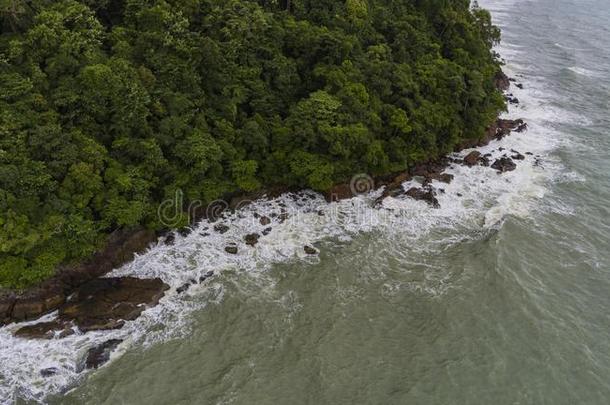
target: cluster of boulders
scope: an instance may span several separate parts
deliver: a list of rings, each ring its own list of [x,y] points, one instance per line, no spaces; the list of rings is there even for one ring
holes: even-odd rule
[[[467,154],[462,159],[458,158],[447,157],[415,166],[408,172],[399,174],[392,179],[384,182],[385,187],[381,196],[374,202],[378,206],[386,197],[397,197],[401,195],[405,195],[414,199],[427,202],[432,208],[440,208],[439,202],[436,197],[438,192],[444,193],[443,189],[434,189],[431,185],[433,180],[450,184],[454,176],[443,171],[452,164],[461,164],[469,167],[480,166],[490,167],[501,173],[508,172],[516,169],[515,160],[524,160],[525,156],[516,150],[512,150],[494,161],[490,162],[491,153],[483,155],[480,151],[474,150]],[[514,120],[498,119],[494,125],[487,130],[486,137],[476,142],[476,146],[484,146],[494,139],[499,140],[508,135],[513,131],[520,132],[527,130],[527,124],[521,119]],[[407,190],[402,187],[403,183],[414,179],[419,179],[422,187],[413,187]],[[502,152],[503,148],[498,149]]]

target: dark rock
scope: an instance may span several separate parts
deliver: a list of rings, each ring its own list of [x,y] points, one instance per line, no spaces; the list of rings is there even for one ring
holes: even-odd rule
[[[58,283],[50,283],[36,290],[34,290],[29,294],[24,295],[16,299],[12,308],[11,317],[15,320],[21,321],[35,319],[42,315],[52,311],[64,303],[65,299],[65,294],[62,286]]]
[[[57,332],[59,332],[58,337],[62,338],[70,335],[74,333],[71,323],[61,320],[54,320],[52,321],[39,323],[22,327],[16,331],[14,335],[17,337],[32,339],[51,339],[55,337]]]
[[[455,194],[459,197],[460,197],[464,196],[460,193]]]
[[[524,160],[525,158],[526,157],[518,152],[515,153],[515,154],[510,157],[514,160]]]
[[[123,230],[113,232],[108,238],[105,248],[94,254],[91,258],[80,264],[71,266],[60,266],[57,270],[56,275],[39,285],[18,294],[10,295],[0,294],[0,323],[28,320],[32,320],[55,310],[65,302],[66,296],[70,294],[73,289],[91,280],[101,276],[133,259],[134,254],[142,252],[153,242],[157,240],[157,236],[154,231],[139,229],[130,231]]]
[[[481,156],[481,153],[477,151],[472,151],[463,159],[465,164],[470,167],[477,165]]]
[[[272,231],[272,228],[270,227],[266,228],[262,231],[262,234],[266,236],[267,235]]]
[[[531,152],[527,152],[524,154],[532,156],[534,154]]]
[[[528,128],[528,127],[527,123],[523,122],[524,123],[519,124],[517,128],[516,127],[515,132],[521,133],[527,130]]]
[[[339,184],[334,186],[326,193],[325,192],[325,197],[328,202],[334,202],[354,197],[351,188],[349,184]]]
[[[257,244],[260,237],[261,236],[257,233],[252,233],[254,234],[249,234],[244,237],[245,242],[247,245],[254,246]]]
[[[225,251],[230,254],[236,254],[238,253],[238,249],[237,246],[231,245],[232,246],[227,246],[225,247]]]
[[[76,290],[74,299],[59,308],[59,320],[66,322],[72,322],[83,332],[94,330],[116,329],[122,327],[125,321],[134,320],[148,307],[156,306],[169,286],[160,279],[140,279],[132,277],[123,277],[121,278],[102,278],[93,280],[83,285]]]
[[[89,349],[85,363],[86,369],[96,369],[107,362],[110,358],[112,351],[123,341],[118,339],[111,339],[93,348]]]
[[[271,223],[271,219],[270,218],[266,216],[262,216],[259,221],[261,225],[265,226],[270,224]]]
[[[517,87],[520,89],[524,89],[524,85],[520,83],[517,83],[516,86]]]
[[[318,210],[317,213],[318,216],[325,216],[325,215],[324,211],[320,210]]]
[[[278,218],[280,222],[281,223],[285,222],[289,217],[289,214],[285,212],[282,212],[278,217]]]
[[[204,275],[199,278],[199,283],[202,283],[208,279],[214,276],[214,271],[209,271],[204,274]]]
[[[217,224],[214,226],[214,230],[219,233],[222,234],[226,233],[230,228],[227,225],[223,224]]]
[[[191,232],[193,230],[189,227],[183,227],[178,230],[178,232],[179,234],[184,237],[188,236]]]
[[[179,294],[181,294],[185,292],[190,288],[191,284],[190,283],[186,283],[176,289],[176,292]]]
[[[165,237],[164,244],[169,246],[174,244],[175,240],[175,236],[172,232]]]
[[[306,254],[310,255],[314,255],[318,253],[316,249],[308,245],[307,245],[303,247]]]
[[[494,78],[494,86],[498,89],[502,91],[505,91],[509,89],[510,85],[510,81],[508,77],[505,73],[500,70],[496,74]]]
[[[413,199],[426,202],[434,208],[440,208],[440,205],[437,199],[433,190],[429,188],[420,188],[414,187],[409,189],[405,194]]]
[[[45,378],[50,377],[54,375],[59,371],[58,368],[54,367],[51,367],[47,368],[40,370],[40,375]]]
[[[501,158],[499,159],[498,159],[493,163],[491,167],[494,169],[498,170],[499,172],[503,172],[512,171],[516,169],[516,165],[511,158]]]
[[[444,173],[440,175],[439,180],[440,181],[449,184],[453,181],[454,177],[452,174]]]

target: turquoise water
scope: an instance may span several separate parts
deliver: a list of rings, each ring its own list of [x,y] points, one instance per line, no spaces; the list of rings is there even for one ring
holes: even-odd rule
[[[6,327],[0,331],[0,391],[8,402],[18,398],[56,403],[155,404],[354,404],[607,404],[610,397],[610,154],[610,6],[603,0],[574,1],[560,0],[519,1],[487,0],[479,3],[490,9],[505,38],[499,50],[507,62],[506,71],[524,85],[524,90],[511,89],[521,102],[508,116],[526,118],[531,130],[488,146],[482,151],[497,154],[500,146],[533,153],[513,173],[498,175],[488,168],[450,168],[456,179],[439,198],[441,210],[406,199],[389,200],[382,209],[370,209],[371,195],[327,206],[319,197],[296,202],[290,198],[261,202],[227,221],[232,229],[225,235],[200,236],[204,226],[170,247],[161,244],[116,273],[161,277],[174,287],[209,270],[217,271],[214,279],[183,294],[170,293],[161,304],[121,331],[69,337],[61,341],[36,343],[14,340]],[[274,228],[257,246],[234,257],[223,254],[223,246],[256,226],[250,215],[275,211],[283,201],[294,219]],[[126,339],[108,365],[90,374],[75,372],[89,345],[115,337]],[[57,366],[63,371],[47,380],[39,376],[39,368]],[[302,252],[303,244],[314,244],[321,254],[311,258]]]

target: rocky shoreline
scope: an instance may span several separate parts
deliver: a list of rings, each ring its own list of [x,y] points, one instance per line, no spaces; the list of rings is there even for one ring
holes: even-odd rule
[[[139,279],[131,277],[111,278],[100,278],[116,268],[131,261],[136,253],[141,253],[162,236],[151,230],[140,229],[120,230],[110,234],[106,247],[81,264],[61,267],[55,276],[35,287],[22,292],[0,290],[0,326],[16,322],[31,321],[51,312],[58,311],[58,317],[51,321],[24,326],[16,330],[15,335],[24,338],[50,339],[65,337],[78,331],[84,333],[94,330],[119,329],[127,321],[135,319],[147,308],[157,305],[169,287],[159,279]],[[432,207],[439,208],[437,194],[444,190],[432,187],[432,180],[449,183],[453,180],[453,176],[443,172],[451,165],[459,164],[471,167],[479,165],[488,167],[501,173],[514,170],[518,161],[524,159],[524,155],[515,150],[507,152],[500,158],[492,162],[478,151],[473,151],[462,159],[447,157],[417,165],[406,172],[374,178],[375,188],[385,187],[383,193],[374,203],[380,206],[385,198],[403,195],[426,202]],[[465,141],[455,148],[455,152],[486,145],[493,140],[499,140],[513,132],[527,131],[527,124],[521,120],[498,119],[487,131],[482,139]],[[228,208],[233,209],[264,196],[271,197],[295,190],[279,187],[274,189],[249,195],[234,195],[229,198]],[[86,367],[95,368],[108,359],[110,351],[120,343],[114,341],[90,350]],[[354,197],[354,189],[349,183],[335,185],[324,197],[330,202]],[[498,88],[506,93],[513,80],[502,73],[497,75],[495,83]],[[253,247],[258,241],[259,234],[244,235],[244,243]],[[422,186],[404,190],[403,183],[413,179],[418,179]],[[206,210],[190,213],[195,221],[210,216]],[[177,288],[177,293],[185,292],[197,280]],[[237,254],[238,246],[225,246],[226,253]],[[317,250],[310,246],[304,246],[305,254],[317,254]],[[167,244],[173,243],[173,233],[167,232],[164,239]],[[260,225],[267,225],[271,222],[269,218],[259,217]],[[281,223],[288,218],[288,213],[282,213]],[[225,230],[219,228],[213,230],[222,234]],[[214,274],[208,274],[200,283]]]

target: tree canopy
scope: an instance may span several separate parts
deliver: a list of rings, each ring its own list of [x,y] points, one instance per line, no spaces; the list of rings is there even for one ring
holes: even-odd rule
[[[448,153],[463,139],[480,137],[505,103],[492,84],[499,66],[490,49],[499,39],[499,30],[491,24],[489,13],[463,0],[0,0],[0,286],[23,287],[49,276],[59,264],[76,261],[91,254],[113,229],[142,225],[156,229],[162,226],[156,217],[158,204],[181,190],[187,200],[211,201],[235,190],[251,191],[274,185],[296,186],[324,190],[356,173],[382,174],[404,170],[416,163]]]

